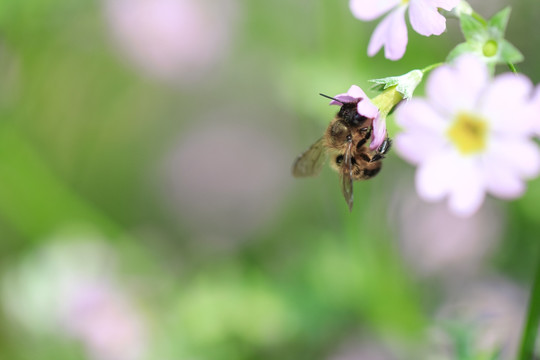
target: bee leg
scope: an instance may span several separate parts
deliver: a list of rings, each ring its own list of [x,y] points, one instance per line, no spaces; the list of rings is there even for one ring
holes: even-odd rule
[[[392,140],[390,138],[386,138],[377,150],[377,151],[373,157],[372,156],[371,162],[374,162],[383,159],[385,154],[390,150],[392,144]]]
[[[374,162],[380,160],[384,158],[384,155],[380,153],[376,153],[371,159],[370,162]]]
[[[381,154],[386,154],[390,149],[392,144],[392,140],[390,138],[386,138],[376,151]]]

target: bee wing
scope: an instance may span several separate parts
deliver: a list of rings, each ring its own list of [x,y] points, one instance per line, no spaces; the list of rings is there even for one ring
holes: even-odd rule
[[[321,137],[318,141],[313,144],[309,149],[297,157],[293,165],[292,170],[293,176],[298,177],[315,176],[319,174],[326,159],[326,149],[324,141],[324,138]]]
[[[352,152],[352,142],[349,142],[347,148],[345,152],[341,169],[340,178],[340,185],[343,195],[348,206],[350,211],[352,211],[353,201],[353,183],[352,174],[353,168],[351,150]]]

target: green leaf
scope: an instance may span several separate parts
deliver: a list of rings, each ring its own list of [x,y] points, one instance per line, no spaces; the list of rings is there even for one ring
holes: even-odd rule
[[[375,87],[380,88],[382,87],[382,90],[386,89],[389,87],[397,85],[399,81],[398,77],[389,77],[385,78],[368,80],[370,82],[371,82],[375,83]]]
[[[511,7],[507,7],[496,14],[490,19],[488,23],[488,27],[492,30],[496,31],[496,35],[501,38],[504,36],[508,22],[511,11]]]
[[[401,94],[404,99],[408,99],[412,98],[413,93],[416,88],[421,81],[423,77],[423,73],[421,70],[415,69],[403,75],[378,79],[368,80],[378,85],[375,86],[383,86],[383,90],[389,88],[396,85],[396,90]]]
[[[485,36],[486,31],[486,27],[479,21],[470,15],[466,14],[461,14],[460,17],[461,28],[465,38],[467,42],[472,41],[477,41],[481,39]]]
[[[501,40],[499,44],[500,48],[500,57],[504,62],[513,64],[521,62],[524,60],[524,57],[520,51],[510,43],[509,42],[505,40]]]

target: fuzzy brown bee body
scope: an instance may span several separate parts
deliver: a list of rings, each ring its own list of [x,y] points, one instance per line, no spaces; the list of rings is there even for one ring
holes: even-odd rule
[[[329,125],[324,135],[326,147],[331,150],[335,150],[339,152],[345,151],[346,148],[349,141],[356,143],[364,137],[364,133],[370,126],[370,119],[367,118],[360,115],[356,112],[356,104],[349,103],[351,104],[344,104]]]
[[[331,158],[331,167],[340,174],[340,188],[351,211],[353,203],[353,180],[367,180],[378,174],[382,165],[382,160],[391,147],[391,141],[388,137],[377,150],[370,150],[368,142],[371,136],[372,128],[372,120],[357,113],[357,103],[344,103],[337,114],[329,125],[323,136],[306,151],[297,158],[293,165],[293,176],[298,177],[314,176],[318,175],[329,153]]]
[[[355,180],[367,180],[378,174],[382,166],[382,160],[391,146],[391,139],[386,139],[380,147],[376,150],[370,150],[367,141],[371,135],[371,128],[366,129],[362,129],[363,134],[356,143],[356,149],[351,151],[352,179]],[[344,164],[344,154],[338,152],[333,154],[330,164],[336,171],[341,172]],[[353,145],[355,142],[353,139]]]

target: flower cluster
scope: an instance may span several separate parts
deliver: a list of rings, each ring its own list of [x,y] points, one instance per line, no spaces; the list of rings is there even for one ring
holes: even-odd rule
[[[523,60],[523,55],[504,38],[510,12],[508,7],[487,20],[475,13],[464,0],[350,0],[350,8],[356,18],[369,21],[388,13],[375,29],[368,46],[368,55],[373,56],[383,47],[386,58],[397,61],[404,55],[408,39],[405,18],[407,9],[411,25],[415,31],[424,36],[439,35],[446,30],[446,20],[440,10],[451,11],[459,21],[466,41],[451,50],[445,63],[432,65],[423,70],[414,70],[404,75],[373,80],[384,92],[370,101],[361,89],[354,86],[345,94],[336,95],[339,101],[358,101],[358,112],[373,120],[372,150],[377,148],[387,136],[386,117],[403,99],[408,100],[396,112],[396,123],[404,130],[395,137],[395,147],[399,155],[417,167],[416,186],[418,194],[426,201],[448,200],[450,210],[457,215],[470,216],[480,208],[487,193],[506,200],[521,197],[525,190],[525,181],[540,175],[540,150],[533,138],[540,135],[540,86],[536,91],[527,76],[508,73],[492,77],[496,64],[508,64],[515,73],[513,64]],[[427,82],[427,99],[412,98],[413,93],[425,74],[434,70]]]
[[[387,138],[386,118],[397,107],[395,121],[400,129],[394,137],[394,149],[403,159],[417,167],[415,177],[416,193],[426,202],[447,202],[451,222],[463,231],[465,223],[471,224],[469,218],[479,211],[488,195],[507,200],[522,197],[526,190],[526,181],[540,176],[540,148],[537,141],[540,136],[540,85],[535,87],[529,77],[518,73],[515,64],[524,60],[522,53],[504,38],[510,14],[508,7],[498,12],[490,19],[484,19],[464,0],[349,0],[350,9],[355,17],[361,20],[370,21],[387,14],[376,27],[368,45],[367,54],[374,57],[383,47],[385,57],[390,60],[398,60],[404,56],[408,40],[405,15],[407,11],[412,28],[423,36],[440,35],[446,30],[446,14],[458,19],[465,41],[452,49],[443,62],[411,71],[403,75],[371,80],[382,93],[370,100],[359,86],[353,85],[347,93],[336,95],[333,105],[356,104],[359,115],[371,120],[372,132],[370,148],[373,153],[357,157],[364,167],[357,172],[363,175],[374,171],[368,167],[383,158],[381,149],[388,150],[391,143]],[[498,332],[491,331],[499,326],[494,321],[479,339],[490,339],[492,343],[486,349],[452,328],[447,343],[456,343],[456,354],[465,352],[475,358],[501,359],[509,357],[508,348],[517,346],[517,337],[512,338],[505,330],[520,327],[519,322],[503,323]],[[465,256],[478,256],[488,249],[478,242],[477,228],[472,227],[470,234],[460,234],[452,229],[449,233],[450,240],[439,257],[421,265],[433,271],[443,263],[456,264]],[[523,360],[534,358],[540,311],[537,299],[540,295],[540,272],[535,279],[518,359]],[[336,164],[345,163],[341,167],[342,190],[350,208],[352,204],[352,180],[367,180],[369,176],[352,178],[354,157],[349,156],[352,142],[348,135],[348,153],[333,158]],[[424,225],[422,236],[431,230],[430,240],[445,232],[433,206],[428,214],[422,214],[408,206],[406,212],[420,221],[417,225]],[[478,247],[468,254],[456,240],[456,236],[468,240],[472,235]],[[429,72],[424,98],[413,96],[415,89]],[[511,72],[495,75],[495,67],[502,64],[508,66]],[[308,164],[314,169],[320,169],[322,156],[317,156]],[[495,232],[486,235],[492,243],[497,226],[480,226]],[[413,246],[418,242],[419,234],[412,234]],[[440,241],[435,247],[423,250],[441,250]],[[448,257],[453,247],[458,257]],[[431,215],[436,221],[425,227]],[[481,309],[489,308],[482,299]],[[311,148],[320,149],[320,141]],[[483,310],[474,309],[472,313],[477,314]],[[480,356],[474,355],[478,347]],[[418,258],[417,250],[412,257]],[[418,230],[413,223],[411,229]]]
[[[490,79],[486,65],[476,57],[466,55],[457,59],[454,65],[442,66],[434,71],[427,83],[427,99],[413,99],[398,110],[395,121],[405,130],[395,138],[396,149],[403,158],[418,166],[416,185],[419,194],[424,200],[435,201],[448,197],[450,209],[456,214],[467,216],[475,212],[483,202],[486,192],[501,198],[509,199],[521,196],[525,189],[524,180],[537,176],[540,171],[540,151],[532,139],[535,129],[533,120],[537,115],[532,99],[533,87],[528,77],[507,73]]]

